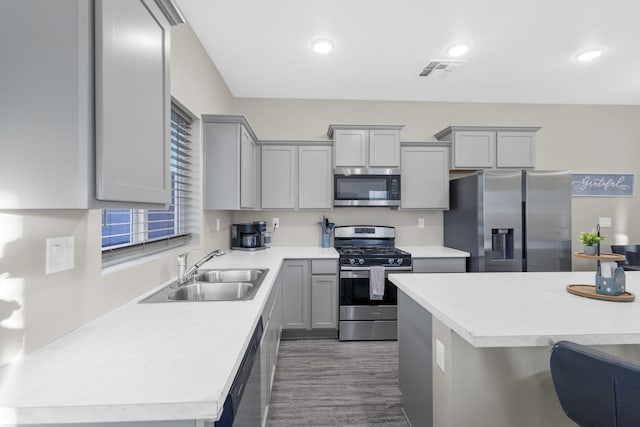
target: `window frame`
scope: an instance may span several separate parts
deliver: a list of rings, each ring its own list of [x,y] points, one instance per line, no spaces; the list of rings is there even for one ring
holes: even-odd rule
[[[189,244],[194,239],[196,230],[190,224],[189,219],[195,215],[199,215],[199,193],[197,189],[197,170],[189,166],[179,167],[175,173],[187,174],[187,180],[174,181],[174,167],[173,160],[170,166],[172,177],[172,199],[171,204],[183,214],[182,218],[177,214],[173,215],[174,227],[182,226],[182,230],[172,235],[149,239],[149,233],[155,231],[149,229],[149,214],[163,209],[129,209],[129,214],[131,219],[129,233],[132,236],[129,243],[119,244],[103,247],[103,232],[106,220],[106,209],[101,210],[101,220],[100,235],[102,258],[102,266],[106,267],[158,253]],[[174,147],[174,135],[180,135],[181,130],[184,134],[184,138],[177,136],[179,141],[190,146],[190,153],[186,159],[187,165],[197,164],[198,157],[192,131],[196,120],[195,116],[178,102],[172,99],[171,108],[172,123],[170,128],[172,141],[169,146]],[[177,126],[182,128],[176,131],[173,116],[175,112],[178,119]],[[127,210],[126,207],[114,210]],[[175,152],[181,151],[176,147]],[[187,193],[189,197],[182,197]],[[138,230],[144,226],[144,230]],[[180,207],[180,203],[185,205]]]

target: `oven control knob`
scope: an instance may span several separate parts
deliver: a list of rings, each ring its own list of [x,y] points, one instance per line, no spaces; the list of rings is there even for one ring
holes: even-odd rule
[[[401,259],[396,259],[396,263],[400,265],[403,264],[403,260]]]
[[[395,261],[391,258],[388,259],[388,264],[393,264],[394,262]]]
[[[358,260],[359,264],[362,264],[360,265],[364,264],[364,259],[361,258]]]
[[[349,260],[350,265],[351,264],[355,264],[356,262],[356,260],[352,258],[352,259]]]

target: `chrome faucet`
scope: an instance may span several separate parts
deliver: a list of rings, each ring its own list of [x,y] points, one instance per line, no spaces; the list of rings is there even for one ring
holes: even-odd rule
[[[187,281],[193,276],[194,276],[200,266],[212,259],[212,258],[224,255],[225,253],[223,250],[217,249],[206,255],[195,263],[191,268],[187,270],[187,258],[189,254],[194,251],[187,252],[178,255],[178,275],[176,283],[176,287],[182,285]]]

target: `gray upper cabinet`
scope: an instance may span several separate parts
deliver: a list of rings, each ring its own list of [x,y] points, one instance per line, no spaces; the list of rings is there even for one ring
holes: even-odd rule
[[[347,125],[330,125],[327,135],[334,139],[334,167],[400,167],[400,131],[404,126],[388,125],[381,126]]]
[[[435,134],[437,140],[451,142],[451,169],[515,168],[535,168],[535,138],[538,127],[502,127],[480,126],[451,126]]]
[[[153,1],[96,1],[78,0],[47,2],[34,0],[4,2],[0,19],[0,49],[3,53],[0,86],[0,127],[3,133],[3,155],[0,170],[0,209],[77,209],[124,206],[157,207],[170,201],[169,182],[168,144],[170,108],[169,84],[169,28],[164,15]],[[143,38],[131,39],[130,34],[144,34]]]
[[[332,178],[331,159],[332,151],[330,145],[311,145],[302,142],[296,143],[284,143],[280,145],[269,142],[261,146],[261,169],[262,173],[261,186],[262,190],[261,199],[263,209],[332,209]]]
[[[408,145],[402,145],[401,152],[402,159],[401,178],[401,209],[449,209],[449,148],[445,146],[425,146],[424,144]]]
[[[259,154],[255,135],[245,118],[241,116],[215,115],[203,115],[204,155],[204,208],[229,210],[254,209],[259,206]]]
[[[95,64],[97,198],[102,200],[169,204],[170,200],[170,91],[169,87],[170,37],[169,25],[156,4],[149,0],[96,0]]]
[[[262,156],[262,209],[280,208],[285,209],[294,209],[296,206],[296,198],[298,191],[297,179],[298,175],[298,149],[294,146],[261,146]]]
[[[333,177],[331,165],[332,165],[332,147],[328,146],[299,146],[298,150],[299,168],[299,184],[298,207],[301,209],[331,209],[333,205]]]

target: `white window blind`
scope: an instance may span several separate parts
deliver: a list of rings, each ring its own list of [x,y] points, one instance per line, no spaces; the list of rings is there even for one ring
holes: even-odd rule
[[[171,149],[171,205],[166,209],[102,209],[102,255],[103,265],[107,265],[186,244],[191,239],[190,226],[191,218],[196,207],[196,192],[193,183],[191,128],[191,118],[176,105],[172,105],[170,145]]]

